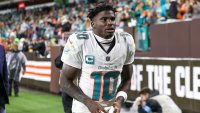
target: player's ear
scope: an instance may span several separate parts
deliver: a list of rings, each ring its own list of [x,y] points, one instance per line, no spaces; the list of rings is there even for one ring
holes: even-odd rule
[[[91,22],[91,26],[93,29],[94,25],[94,22],[92,20]]]

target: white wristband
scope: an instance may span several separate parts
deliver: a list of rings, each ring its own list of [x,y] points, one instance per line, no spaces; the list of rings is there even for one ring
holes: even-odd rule
[[[128,96],[127,97],[127,93],[123,91],[119,91],[116,96],[116,99],[121,96],[124,98],[124,103],[126,101]]]

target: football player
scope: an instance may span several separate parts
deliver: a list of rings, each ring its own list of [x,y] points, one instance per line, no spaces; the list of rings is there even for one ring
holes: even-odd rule
[[[122,104],[126,101],[127,97],[127,91],[131,84],[132,68],[132,64],[134,60],[135,48],[133,37],[129,34],[125,32],[119,32],[115,31],[116,26],[115,17],[116,10],[112,5],[107,3],[102,2],[97,4],[95,8],[89,10],[88,18],[90,18],[92,30],[78,33],[74,33],[70,36],[66,45],[65,45],[61,59],[64,63],[61,78],[61,86],[67,94],[74,98],[72,108],[72,113],[107,113],[111,107],[115,113],[119,113]],[[77,87],[73,82],[79,72],[81,72],[78,85]]]

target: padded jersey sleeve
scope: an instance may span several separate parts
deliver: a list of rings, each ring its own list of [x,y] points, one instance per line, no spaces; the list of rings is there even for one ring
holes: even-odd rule
[[[76,68],[81,69],[82,65],[82,57],[83,59],[82,55],[83,51],[82,53],[82,48],[83,40],[81,40],[77,38],[77,34],[72,34],[69,38],[63,50],[62,56],[61,59],[63,63]]]
[[[125,61],[125,65],[127,65],[133,63],[135,54],[135,45],[133,37],[129,34],[127,33],[128,34],[126,38],[127,40],[127,56]]]

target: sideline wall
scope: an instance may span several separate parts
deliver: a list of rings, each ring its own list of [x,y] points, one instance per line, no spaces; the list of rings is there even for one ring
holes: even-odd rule
[[[185,58],[200,58],[200,54],[199,50],[200,46],[200,19],[193,19],[195,20],[187,21],[182,21],[173,23],[169,23],[152,25],[150,28],[150,35],[151,47],[150,51],[146,52],[136,52],[136,56],[139,57],[166,57]]]

